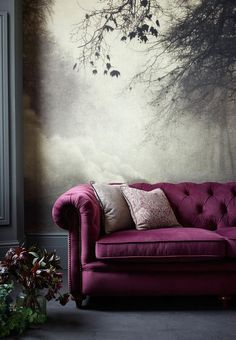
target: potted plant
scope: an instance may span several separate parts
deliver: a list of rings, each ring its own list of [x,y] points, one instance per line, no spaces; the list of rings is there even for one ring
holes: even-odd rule
[[[60,259],[55,252],[48,252],[45,248],[43,250],[36,246],[28,247],[21,246],[14,248],[10,248],[7,252],[4,258],[0,263],[0,325],[2,330],[0,336],[6,336],[14,329],[18,334],[32,323],[40,323],[46,321],[46,300],[54,299],[64,306],[69,300],[71,294],[67,293],[62,294],[60,290],[62,287],[62,274],[60,271]],[[9,296],[13,289],[17,286],[14,284],[18,284],[20,288],[20,292],[17,297],[15,303],[11,303]]]
[[[5,337],[11,335],[12,333],[16,334],[20,334],[28,327],[33,324],[39,324],[45,322],[46,316],[39,312],[28,307],[18,306],[17,304],[11,303],[12,301],[10,294],[14,288],[13,282],[11,283],[4,283],[0,284],[0,337]]]

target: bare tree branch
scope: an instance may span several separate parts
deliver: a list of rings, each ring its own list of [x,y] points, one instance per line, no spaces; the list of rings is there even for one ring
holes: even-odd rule
[[[169,100],[171,105],[179,106],[180,111],[183,104],[194,109],[192,103],[196,103],[199,108],[200,102],[202,107],[209,110],[209,102],[216,104],[223,99],[232,102],[236,102],[236,0],[201,0],[197,1],[187,0],[174,0],[172,3],[174,10],[169,10],[170,25],[166,31],[160,35],[158,16],[162,10],[156,0],[103,0],[101,9],[87,13],[84,20],[76,26],[72,36],[77,43],[82,36],[82,42],[79,46],[82,51],[78,59],[78,65],[91,63],[94,73],[98,72],[97,61],[102,60],[104,68],[104,74],[114,71],[117,76],[119,71],[113,69],[110,61],[109,46],[106,41],[108,34],[118,33],[123,41],[137,39],[146,44],[146,62],[142,69],[130,81],[128,88],[132,88],[136,83],[141,82],[147,86],[155,95],[152,102],[156,105],[161,100]]]
[[[85,18],[79,23],[74,28],[71,35],[72,41],[79,43],[78,47],[81,51],[77,61],[74,66],[75,69],[80,67],[82,65],[87,66],[89,63],[92,67],[92,71],[95,75],[98,71],[98,62],[102,61],[103,73],[118,76],[120,71],[114,69],[111,63],[111,58],[107,41],[107,36],[112,33],[114,35],[115,33],[119,35],[122,41],[137,39],[141,42],[146,43],[150,37],[157,37],[159,24],[156,16],[160,8],[156,0],[102,0],[101,3],[103,5],[101,9],[91,11],[85,14]]]

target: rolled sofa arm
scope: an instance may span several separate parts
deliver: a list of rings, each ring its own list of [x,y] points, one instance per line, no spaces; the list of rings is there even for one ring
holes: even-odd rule
[[[98,202],[94,194],[94,192],[90,184],[83,184],[72,188],[61,195],[54,204],[52,212],[52,216],[55,223],[61,228],[69,230],[69,251],[74,254],[69,254],[69,260],[70,262],[80,258],[81,265],[91,262],[95,259],[95,243],[99,237],[101,230],[100,222],[101,220],[101,210]]]

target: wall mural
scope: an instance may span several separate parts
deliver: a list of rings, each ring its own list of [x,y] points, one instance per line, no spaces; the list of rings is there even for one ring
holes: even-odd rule
[[[161,0],[122,0],[104,1],[90,0],[24,0],[24,87],[25,165],[25,215],[27,232],[61,232],[51,221],[51,208],[58,195],[73,185],[91,180],[106,182],[117,181],[150,181],[205,181],[210,180],[223,181],[235,179],[236,119],[235,115],[236,83],[236,5],[234,0],[165,1]]]

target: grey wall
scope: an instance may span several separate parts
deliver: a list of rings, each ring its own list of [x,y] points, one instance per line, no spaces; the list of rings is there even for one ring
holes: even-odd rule
[[[23,161],[22,144],[23,144],[22,135],[22,41],[21,1],[11,0],[0,0],[0,33],[1,37],[0,42],[0,48],[1,52],[0,61],[0,256],[11,246],[18,244],[23,238]]]

